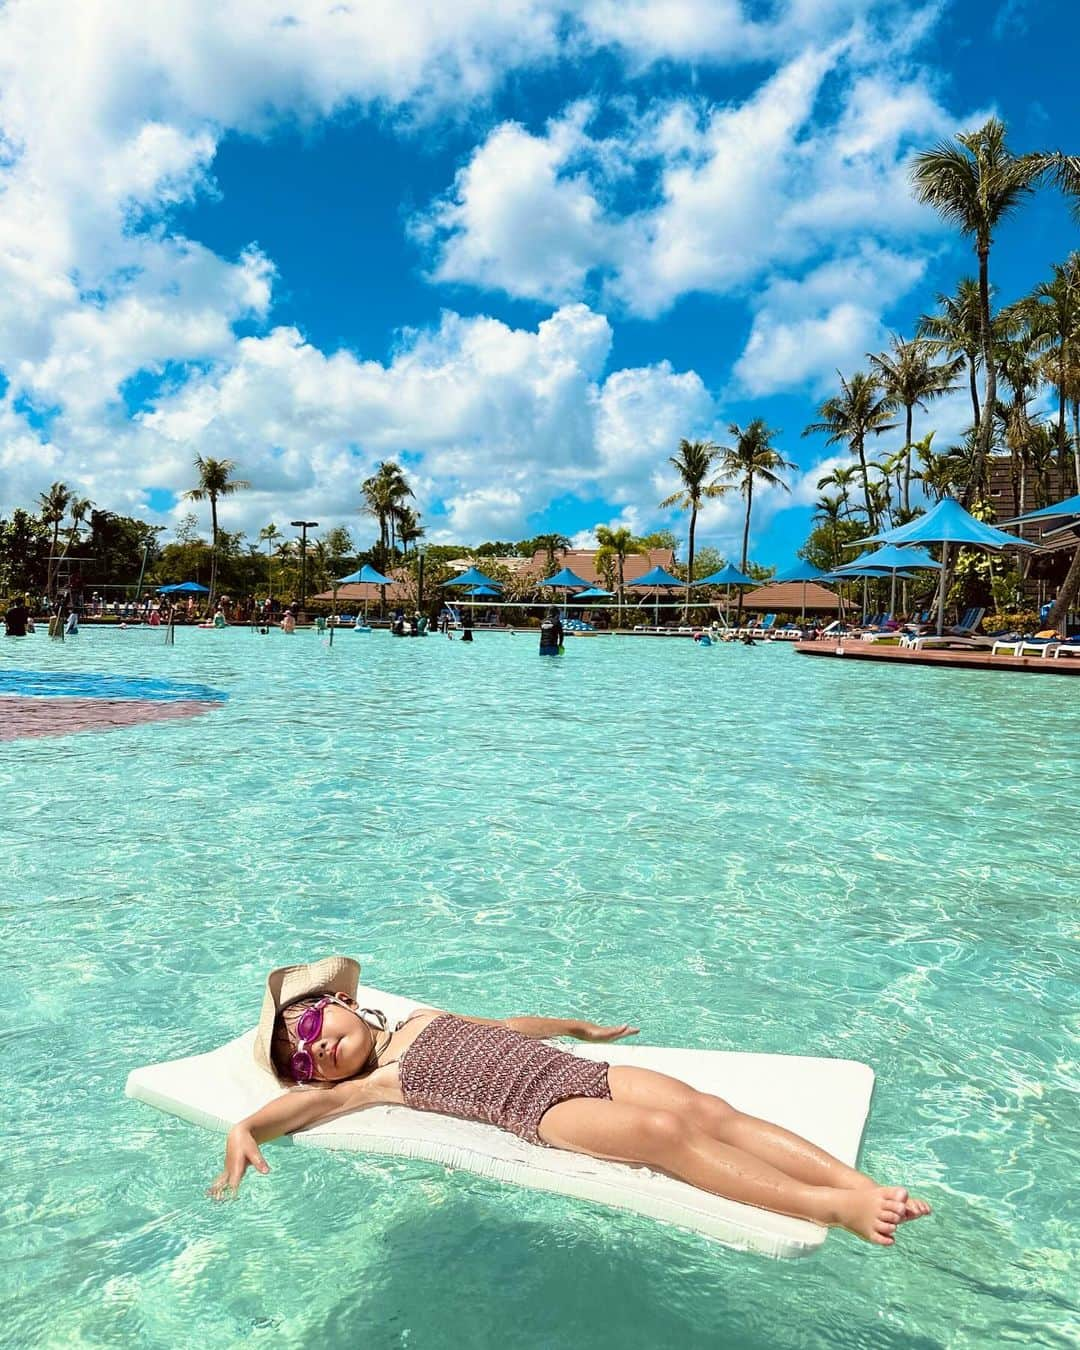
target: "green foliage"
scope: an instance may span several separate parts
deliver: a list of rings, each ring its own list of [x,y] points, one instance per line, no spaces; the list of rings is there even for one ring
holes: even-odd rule
[[[678,539],[673,531],[664,529],[650,533],[641,538],[641,542],[646,549],[654,550],[671,549],[673,557],[677,554],[678,546]]]
[[[44,588],[47,579],[50,537],[47,525],[24,510],[16,509],[9,520],[0,520],[0,591],[8,595]]]
[[[844,546],[866,536],[866,522],[849,518],[844,518],[836,521],[826,521],[814,527],[798,555],[824,571],[829,571],[854,555]]]
[[[474,557],[515,556],[531,556],[535,550],[533,546],[535,541],[530,539],[517,543],[506,541],[487,541],[467,551]],[[460,549],[449,556],[460,556]]]
[[[95,561],[83,572],[87,582],[95,584],[122,585],[136,583],[143,563],[143,553],[146,548],[147,576],[151,574],[161,554],[159,537],[164,527],[152,526],[140,520],[106,511],[93,510],[90,516],[90,536],[81,549]]]

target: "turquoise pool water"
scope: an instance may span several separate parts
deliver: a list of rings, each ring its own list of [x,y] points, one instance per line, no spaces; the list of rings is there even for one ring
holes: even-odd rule
[[[336,638],[181,631],[173,648],[158,633],[85,631],[74,641],[0,644],[0,667],[178,680],[223,690],[229,700],[199,719],[0,745],[5,1133],[0,1239],[1,1341],[19,1345],[478,1347],[882,1347],[1075,1345],[1080,1326],[1076,1208],[1080,889],[1080,686],[1072,681],[810,661],[779,645],[699,650],[687,641],[571,640],[562,660],[539,660],[534,639],[480,634],[475,644],[342,633]],[[203,1195],[220,1162],[221,1140],[122,1097],[130,1066],[211,1048],[255,1020],[265,969],[333,949],[357,953],[370,980],[467,1013],[545,1012],[640,1022],[643,1041],[863,1058],[879,1075],[862,1165],[927,1195],[938,1211],[881,1252],[836,1233],[810,1262],[773,1264],[639,1218],[427,1167],[270,1146],[271,1177],[252,1179],[238,1204],[214,1206]]]

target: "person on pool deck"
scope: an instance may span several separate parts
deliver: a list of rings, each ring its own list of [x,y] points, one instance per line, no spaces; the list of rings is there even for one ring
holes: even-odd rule
[[[25,603],[25,596],[17,595],[5,614],[5,632],[7,636],[16,637],[23,637],[27,635],[29,617],[29,611]]]
[[[256,1061],[285,1084],[324,1090],[286,1092],[230,1129],[223,1168],[208,1191],[215,1199],[237,1190],[249,1165],[268,1173],[259,1145],[335,1115],[378,1104],[395,1104],[495,1124],[529,1142],[651,1168],[733,1200],[826,1225],[841,1226],[872,1243],[892,1246],[898,1224],[930,1214],[930,1206],[898,1186],[882,1186],[799,1136],[765,1120],[743,1114],[724,1101],[656,1071],[582,1058],[544,1043],[547,1037],[568,1036],[590,1042],[610,1042],[638,1033],[629,1023],[606,1027],[586,1020],[528,1016],[492,1020],[422,1007],[391,1029],[381,1011],[356,1006],[360,966],[348,957],[330,957],[310,965],[281,968],[270,973],[253,1051]]]

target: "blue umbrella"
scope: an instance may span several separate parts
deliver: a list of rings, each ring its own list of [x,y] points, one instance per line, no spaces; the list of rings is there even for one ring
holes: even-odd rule
[[[189,582],[178,583],[165,586],[159,587],[159,593],[163,594],[184,593],[198,593],[205,594],[209,592],[209,588],[201,585],[196,582],[189,581]]]
[[[802,586],[802,597],[801,620],[805,621],[806,586],[808,582],[821,580],[826,574],[810,562],[804,559],[799,559],[795,563],[773,578],[773,582],[778,584],[783,583],[800,582]]]
[[[593,586],[570,597],[572,602],[576,602],[602,598],[610,598],[615,593],[599,587]]]
[[[886,571],[893,570],[903,570],[938,569],[942,566],[924,549],[911,546],[886,545],[878,550],[864,553],[850,562],[842,564],[835,571],[846,571],[856,565],[864,565]]]
[[[744,586],[756,586],[756,582],[736,568],[729,562],[721,569],[709,575],[694,582],[694,586],[715,585],[722,585],[726,586],[725,607],[725,624],[728,624],[730,607],[730,589],[732,585]]]
[[[500,591],[493,585],[477,585],[469,589],[469,594],[473,596],[479,596],[490,597],[500,595]]]
[[[916,546],[887,545],[875,551],[869,551],[835,569],[834,577],[869,576],[891,576],[890,612],[896,610],[896,579],[910,579],[913,570],[937,570],[942,567],[927,551]]]
[[[685,583],[658,565],[643,575],[628,580],[627,584],[636,587],[651,588],[663,588],[682,587]]]
[[[466,572],[443,583],[442,587],[461,586],[471,587],[480,586],[486,586],[499,588],[501,584],[487,576],[473,565]]]
[[[1057,503],[1003,522],[1003,524],[1012,524],[1025,523],[1031,521],[1048,521],[1057,519],[1080,518],[1080,494]]]
[[[658,610],[659,606],[658,593],[660,589],[681,588],[686,584],[661,567],[657,565],[645,574],[628,580],[627,585],[638,588],[654,589],[657,593],[654,606],[654,625],[658,627]]]
[[[827,574],[805,559],[800,559],[791,566],[772,578],[772,583],[778,584],[782,583],[799,582],[805,583],[819,580]]]
[[[757,582],[737,569],[731,563],[727,563],[724,567],[719,570],[693,582],[693,586],[714,585],[741,585],[756,586]]]
[[[945,497],[928,512],[904,525],[866,538],[858,543],[927,544],[932,543],[966,545],[997,551],[1009,547],[1035,547],[1025,541],[978,520],[968,512],[953,498]]]
[[[590,582],[574,573],[569,567],[564,567],[553,576],[542,581],[540,585],[557,589],[576,589],[589,586]]]
[[[372,584],[381,586],[393,584],[391,580],[366,563],[362,568],[355,572],[337,580],[336,585],[355,584]]]
[[[938,593],[937,634],[943,633],[946,578],[949,544],[966,545],[993,551],[1000,551],[1006,548],[1035,548],[1033,544],[978,520],[968,512],[953,498],[945,497],[927,513],[902,526],[881,533],[859,542],[896,544],[939,543],[942,547],[942,570]]]

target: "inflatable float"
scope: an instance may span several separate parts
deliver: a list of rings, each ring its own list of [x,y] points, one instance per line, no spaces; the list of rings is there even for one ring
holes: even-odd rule
[[[375,1106],[327,1120],[288,1138],[297,1145],[421,1159],[450,1169],[463,1169],[504,1183],[561,1194],[630,1211],[696,1232],[732,1248],[783,1260],[811,1255],[823,1245],[828,1231],[819,1225],[726,1200],[647,1169],[532,1145],[494,1126],[396,1106]],[[801,1134],[849,1164],[855,1164],[873,1090],[874,1074],[868,1065],[849,1060],[628,1045],[574,1044],[573,1052],[587,1058],[654,1069],[726,1098],[741,1110],[763,1116]],[[135,1069],[127,1077],[126,1096],[206,1128],[223,1132],[283,1092],[278,1082],[253,1062],[254,1030],[209,1053]],[[391,1022],[427,1005],[361,985],[356,995],[360,1005],[383,1008]]]

